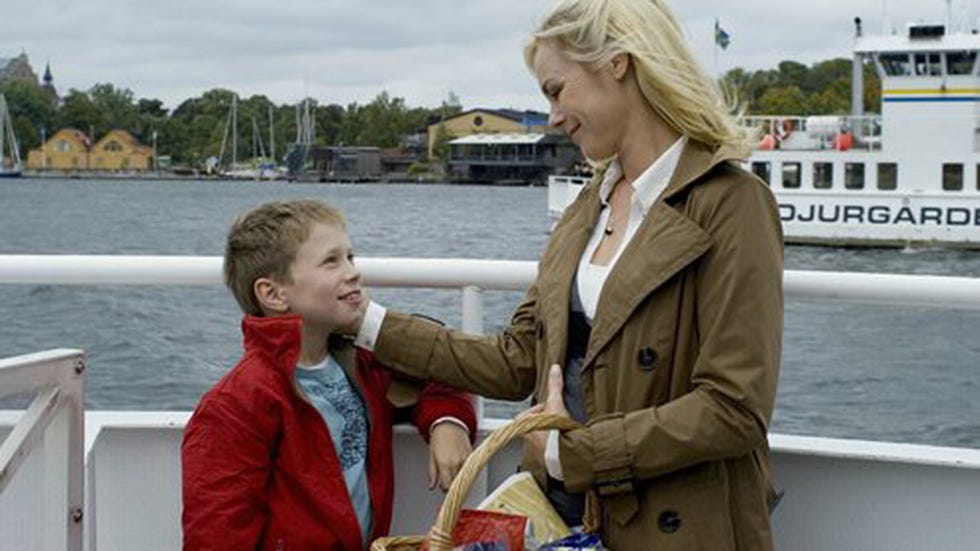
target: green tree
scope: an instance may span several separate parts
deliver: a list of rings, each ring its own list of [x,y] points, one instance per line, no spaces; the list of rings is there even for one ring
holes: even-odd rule
[[[21,149],[20,153],[22,158],[26,158],[26,152],[39,146],[43,128],[48,137],[56,130],[58,113],[55,106],[41,88],[23,80],[9,80],[0,82],[0,92],[5,96],[13,127]]]
[[[92,135],[97,127],[101,127],[103,123],[101,115],[98,108],[86,92],[73,89],[64,97],[60,111],[58,125],[62,128],[73,128]],[[93,140],[96,139],[90,135]]]
[[[763,113],[778,114],[804,114],[806,111],[806,99],[803,93],[798,86],[783,86],[770,88],[763,94],[758,103],[758,110]]]
[[[95,141],[113,129],[122,129],[140,134],[139,121],[140,119],[132,91],[128,89],[119,89],[108,83],[94,85],[88,92],[89,97],[99,116],[98,120],[95,125],[95,135],[90,137]]]
[[[433,143],[432,154],[433,159],[444,163],[448,161],[449,153],[449,143],[451,139],[444,122],[440,122],[437,127]]]

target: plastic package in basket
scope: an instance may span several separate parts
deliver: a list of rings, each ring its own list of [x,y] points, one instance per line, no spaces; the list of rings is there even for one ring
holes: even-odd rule
[[[452,534],[453,547],[454,551],[525,551],[524,540],[527,517],[491,511],[467,510],[462,510]],[[428,551],[428,543],[422,546],[423,551]]]

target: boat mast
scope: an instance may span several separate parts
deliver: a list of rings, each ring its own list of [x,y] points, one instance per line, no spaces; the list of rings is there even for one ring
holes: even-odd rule
[[[269,154],[271,160],[275,165],[275,149],[274,132],[274,128],[273,107],[271,103],[268,106],[269,128],[270,149]]]
[[[860,117],[864,115],[864,60],[863,55],[855,50],[852,61],[852,97],[851,104],[853,117]],[[855,17],[854,21],[855,29],[855,43],[861,39],[863,33],[862,28],[862,21],[860,17]]]
[[[7,116],[6,101],[4,96],[0,93],[0,170],[4,170],[5,150],[6,122]]]
[[[11,154],[12,169],[16,171],[21,168],[21,161],[19,151],[19,145],[13,130],[12,120],[10,116],[5,96],[0,92],[0,170],[4,165],[4,158],[5,147],[9,147]]]
[[[232,162],[231,167],[233,170],[237,162],[238,137],[237,122],[237,94],[234,94],[232,98],[231,120],[232,122]]]

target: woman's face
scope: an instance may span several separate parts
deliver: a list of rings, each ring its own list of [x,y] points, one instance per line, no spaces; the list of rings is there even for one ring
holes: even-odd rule
[[[569,59],[559,44],[553,40],[543,40],[538,43],[532,63],[533,70],[540,86],[550,105],[549,124],[564,131],[588,159],[599,160],[608,158],[619,152],[628,115],[622,81],[626,74],[625,59],[620,59],[596,71],[579,62]]]

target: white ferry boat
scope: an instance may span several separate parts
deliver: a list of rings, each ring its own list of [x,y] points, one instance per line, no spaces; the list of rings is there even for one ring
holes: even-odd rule
[[[787,243],[857,246],[942,247],[980,248],[980,35],[976,29],[955,28],[952,24],[909,24],[902,34],[863,37],[858,19],[854,53],[853,115],[847,116],[788,117],[784,116],[746,117],[744,122],[760,130],[761,140],[746,166],[771,186],[777,198]],[[554,175],[549,178],[549,214],[557,219],[588,179]],[[881,79],[881,116],[862,115],[863,60],[870,60]]]

